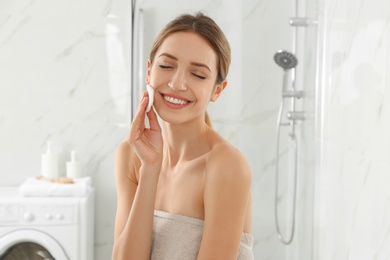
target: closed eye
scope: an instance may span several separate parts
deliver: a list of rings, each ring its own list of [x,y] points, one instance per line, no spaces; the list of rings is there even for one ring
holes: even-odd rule
[[[202,80],[206,79],[206,77],[193,73],[191,74],[200,79],[204,79]]]
[[[174,67],[171,66],[163,65],[159,65],[160,68],[165,69],[169,69]]]

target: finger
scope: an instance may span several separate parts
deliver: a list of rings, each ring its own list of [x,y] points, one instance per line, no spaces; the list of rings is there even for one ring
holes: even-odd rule
[[[161,132],[161,128],[159,124],[157,116],[153,108],[151,108],[151,110],[147,113],[146,114],[148,118],[150,127],[150,129],[154,131]]]
[[[143,96],[139,105],[138,107],[137,114],[138,112],[138,111],[142,111],[144,113],[146,112],[147,104],[148,106],[149,98],[147,93],[146,90],[143,94]]]
[[[135,143],[135,142],[141,138],[142,138],[142,133],[144,132],[144,128],[146,128],[142,125],[136,125],[133,123],[130,128],[126,137],[128,141],[131,145]]]
[[[146,97],[144,96],[141,101],[139,105],[133,120],[133,124],[135,122],[140,123],[137,121],[142,120],[142,122],[145,118],[145,112],[146,106],[148,103],[148,97]]]

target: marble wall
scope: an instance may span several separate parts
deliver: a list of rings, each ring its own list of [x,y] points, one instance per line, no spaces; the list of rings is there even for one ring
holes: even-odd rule
[[[91,176],[97,193],[95,215],[95,259],[110,259],[111,255],[116,200],[113,167],[114,152],[117,145],[123,138],[130,123],[130,69],[131,1],[115,0],[81,0],[55,1],[8,0],[0,2],[0,181],[1,185],[19,185],[25,178],[40,174],[40,154],[44,152],[47,139],[53,141],[53,150],[60,155],[61,169],[63,174],[70,150],[75,149],[79,158],[84,164],[84,174]],[[294,51],[292,30],[288,19],[294,15],[294,1],[275,0],[271,1],[248,0],[242,1],[188,1],[166,0],[163,6],[159,0],[138,1],[144,12],[145,31],[143,36],[145,55],[148,51],[151,41],[165,23],[180,13],[201,10],[215,19],[225,32],[232,46],[233,60],[229,76],[229,86],[217,103],[210,104],[209,111],[216,129],[243,152],[250,164],[253,175],[253,231],[255,238],[255,259],[312,259],[313,187],[314,176],[315,88],[316,58],[316,26],[299,30],[298,46],[296,52],[299,62],[297,69],[297,88],[306,91],[306,97],[298,102],[299,109],[306,110],[307,119],[296,127],[299,141],[299,157],[297,218],[295,239],[291,245],[285,246],[278,240],[275,229],[274,211],[276,132],[276,119],[281,96],[283,70],[274,63],[273,54],[280,49]],[[284,128],[282,145],[280,206],[283,232],[288,233],[291,214],[291,190],[293,174],[287,160],[291,157],[291,145],[286,138],[288,131]],[[317,17],[316,0],[300,1],[299,15]]]
[[[315,259],[325,260],[336,259],[365,260],[390,259],[390,164],[389,160],[390,148],[390,2],[378,0],[371,1],[333,0],[321,0],[320,35],[320,69],[318,130],[316,140],[319,155],[316,176],[316,194]]]
[[[25,0],[6,0],[0,2],[0,170],[0,185],[20,185],[27,177],[40,175],[40,166],[41,154],[46,150],[46,141],[52,140],[54,152],[58,153],[60,158],[60,172],[65,175],[65,162],[69,160],[71,150],[75,149],[79,160],[83,163],[84,174],[92,177],[93,184],[96,190],[95,227],[95,259],[110,259],[113,237],[113,230],[116,202],[113,168],[114,152],[118,143],[123,139],[130,122],[129,98],[130,84],[129,74],[131,21],[131,1],[115,0],[111,1],[79,0],[54,1],[46,0],[35,1]]]
[[[316,35],[316,26],[310,26],[306,28],[297,28],[297,41],[294,47],[294,28],[289,25],[289,19],[296,16],[305,17],[315,20],[316,15],[315,1],[298,1],[299,5],[296,10],[295,1],[250,1],[243,7],[244,19],[244,29],[243,86],[244,103],[237,131],[239,138],[238,145],[245,154],[251,164],[253,175],[253,232],[256,236],[255,259],[312,259],[313,184],[314,168],[314,123]],[[298,144],[297,201],[294,242],[287,246],[282,244],[278,238],[275,225],[275,197],[276,151],[276,126],[278,109],[281,101],[283,70],[274,63],[273,56],[280,49],[295,53],[299,63],[296,68],[296,88],[305,91],[305,97],[297,102],[297,109],[305,111],[307,117],[305,121],[297,123],[296,130]],[[294,148],[293,143],[288,137],[290,128],[282,127],[280,136],[279,179],[278,207],[281,230],[285,240],[289,238],[291,231],[291,227],[294,179]],[[283,122],[288,121],[285,116],[291,104],[287,101],[283,114]]]

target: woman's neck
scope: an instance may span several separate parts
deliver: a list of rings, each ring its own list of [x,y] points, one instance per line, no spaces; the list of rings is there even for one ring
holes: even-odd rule
[[[196,158],[203,154],[209,150],[208,135],[210,128],[204,121],[194,120],[195,121],[188,122],[181,124],[172,124],[165,122],[163,124],[164,132],[164,157],[168,160],[169,166],[173,167],[182,161],[191,160]]]

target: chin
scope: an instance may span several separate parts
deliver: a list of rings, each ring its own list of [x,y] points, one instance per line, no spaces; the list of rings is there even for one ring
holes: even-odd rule
[[[189,107],[182,109],[172,109],[168,108],[162,104],[156,104],[155,109],[158,115],[164,122],[175,125],[184,124],[186,124],[200,120],[202,122],[206,121],[205,120],[204,116],[206,112],[200,113],[196,112],[202,110],[203,109],[193,107]]]
[[[182,118],[179,116],[171,114],[170,115],[167,113],[158,113],[158,114],[162,121],[164,121],[166,123],[177,125],[186,123],[188,120],[189,119],[183,118]]]

